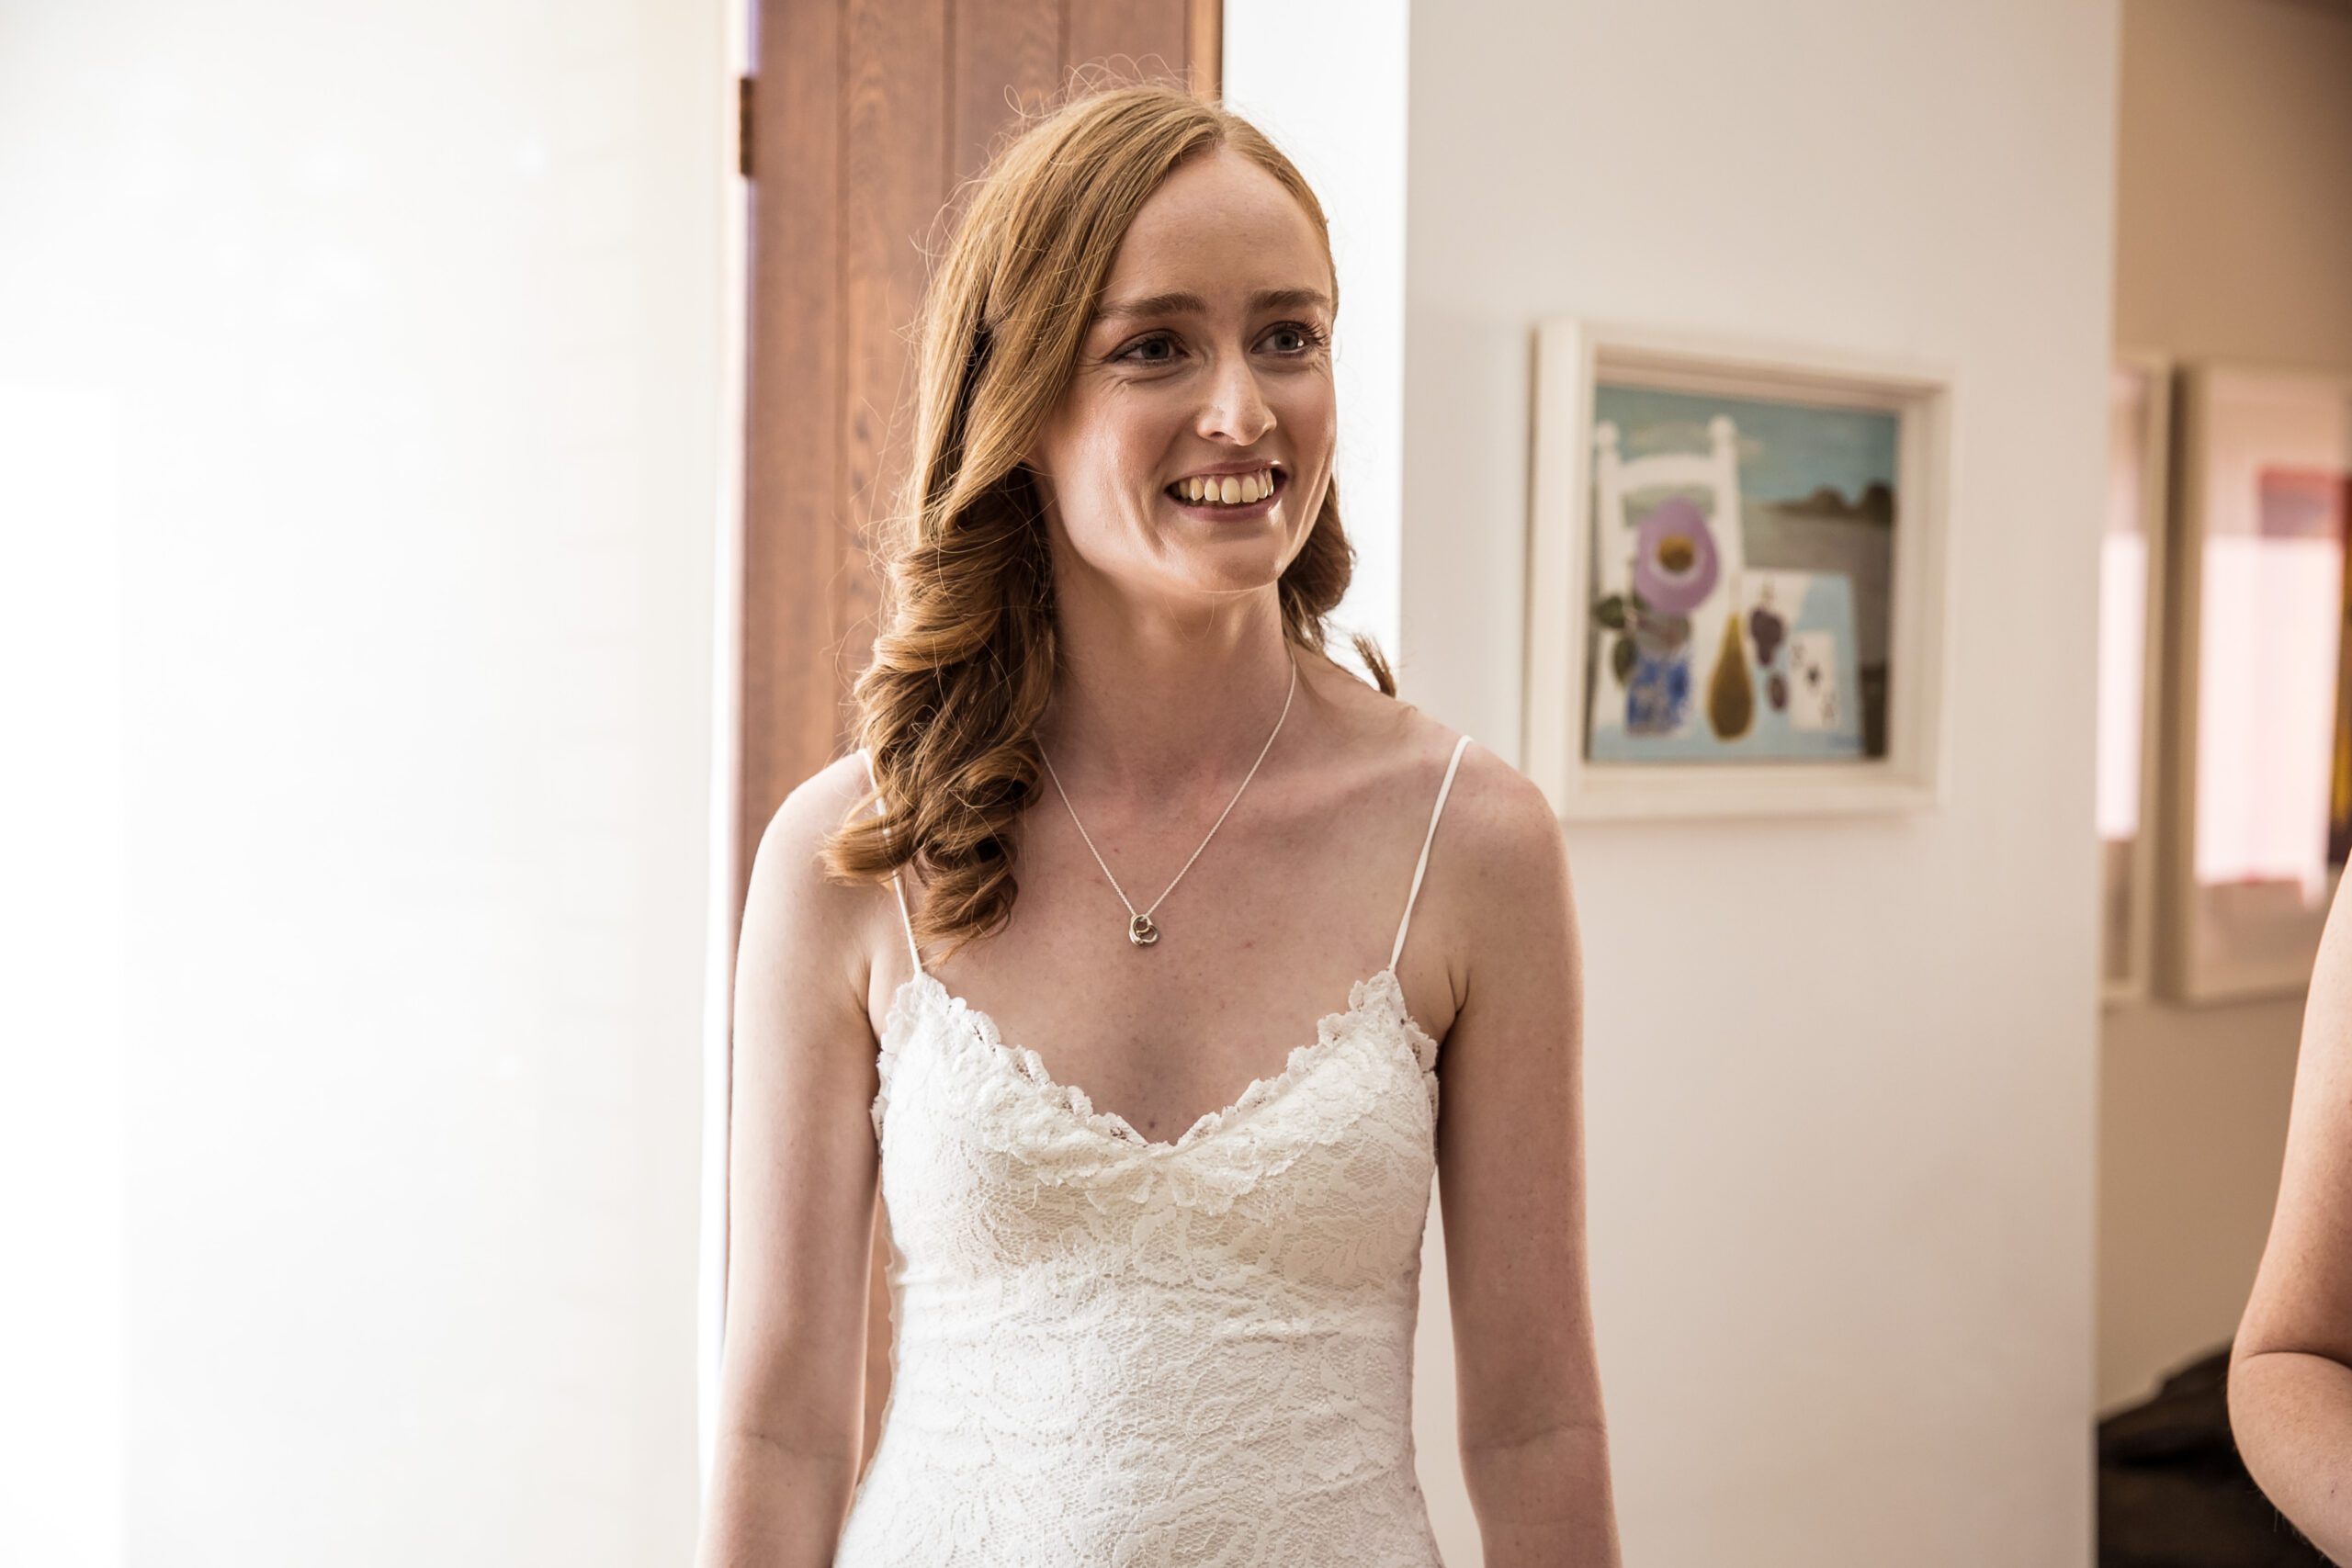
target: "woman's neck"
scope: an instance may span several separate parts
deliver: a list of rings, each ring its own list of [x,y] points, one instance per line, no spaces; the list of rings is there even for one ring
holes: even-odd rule
[[[1143,804],[1189,802],[1205,792],[1233,789],[1262,754],[1259,777],[1273,767],[1286,739],[1295,744],[1315,725],[1306,653],[1291,648],[1278,622],[1261,618],[1227,629],[1156,627],[1134,622],[1116,626],[1063,628],[1056,695],[1039,725],[1039,738],[1063,786],[1074,795]]]

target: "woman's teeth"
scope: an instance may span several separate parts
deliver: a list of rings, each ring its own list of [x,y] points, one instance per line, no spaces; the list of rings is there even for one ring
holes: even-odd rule
[[[1197,478],[1179,481],[1170,489],[1180,499],[1194,504],[1234,505],[1252,503],[1266,497],[1274,488],[1273,470],[1270,468],[1253,474]]]

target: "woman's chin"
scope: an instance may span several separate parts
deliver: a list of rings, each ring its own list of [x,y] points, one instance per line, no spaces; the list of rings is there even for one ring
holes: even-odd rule
[[[1250,538],[1224,537],[1204,542],[1198,548],[1178,550],[1168,563],[1182,573],[1191,587],[1199,592],[1227,595],[1269,587],[1277,582],[1292,554],[1282,536],[1270,531]]]

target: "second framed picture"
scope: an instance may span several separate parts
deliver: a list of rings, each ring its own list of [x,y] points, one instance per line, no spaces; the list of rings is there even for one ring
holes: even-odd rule
[[[2169,773],[2159,879],[2163,888],[2157,968],[2166,999],[2195,1003],[2297,994],[2307,987],[2335,888],[2352,857],[2352,576],[2345,568],[2352,530],[2352,378],[2260,367],[2198,364],[2183,373],[2178,533],[2171,603]]]
[[[1931,367],[1608,327],[1581,318],[1553,318],[1538,327],[1535,477],[1529,556],[1527,767],[1564,818],[1692,817],[1917,809],[1941,799],[1946,490],[1951,423],[1950,377]]]

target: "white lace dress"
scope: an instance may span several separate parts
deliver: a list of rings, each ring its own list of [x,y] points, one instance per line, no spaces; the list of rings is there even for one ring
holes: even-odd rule
[[[838,1542],[835,1568],[954,1568],[957,1565],[1426,1568],[1440,1562],[1415,1473],[1410,1392],[1420,1251],[1435,1165],[1438,1045],[1408,1014],[1395,968],[1465,736],[1448,761],[1387,966],[1360,981],[1280,1071],[1170,1142],[1155,1142],[1048,1076],[1035,1053],[1002,1040],[991,1018],[951,993],[916,960],[887,1018],[873,1116],[892,1233],[887,1267],[895,1330],[893,1377],[879,1441]]]

